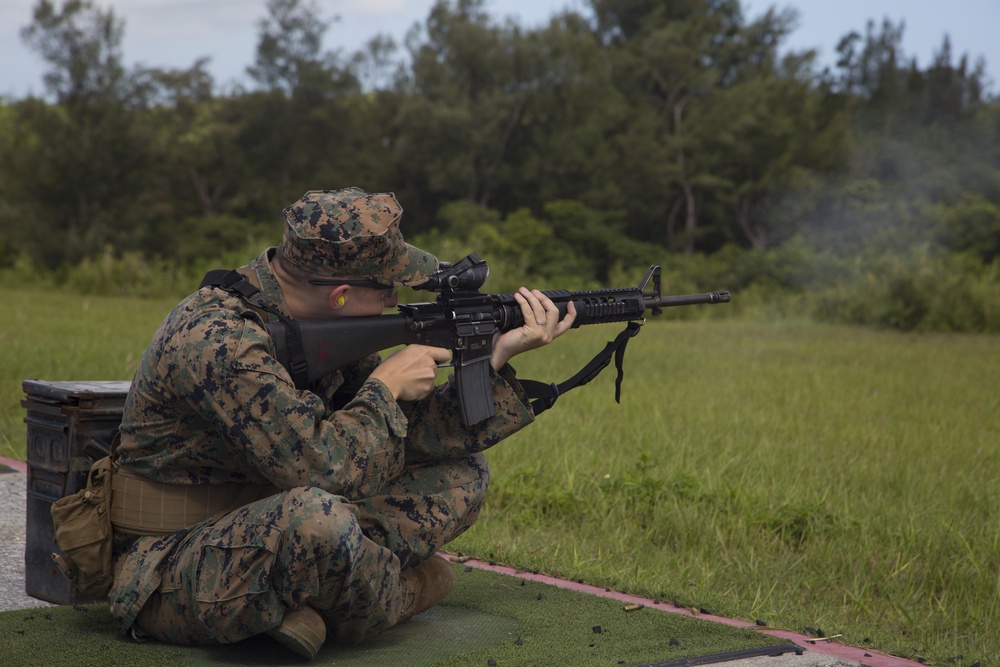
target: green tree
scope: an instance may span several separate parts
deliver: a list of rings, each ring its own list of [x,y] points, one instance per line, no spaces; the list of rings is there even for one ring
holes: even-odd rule
[[[267,0],[268,17],[260,21],[255,64],[246,70],[260,86],[260,90],[240,100],[246,121],[240,141],[255,144],[246,154],[256,170],[257,182],[246,189],[247,196],[256,200],[258,209],[274,208],[274,201],[286,201],[316,187],[313,175],[314,165],[326,161],[349,131],[340,121],[338,104],[341,98],[359,92],[358,81],[346,66],[342,65],[338,53],[322,50],[323,37],[331,22],[320,18],[320,11],[314,0]]]
[[[874,21],[868,21],[864,38],[856,30],[842,38],[837,47],[839,58],[837,64],[839,72],[833,83],[840,91],[857,97],[862,103],[858,108],[861,127],[878,130],[887,134],[901,130],[906,132],[911,124],[935,125],[946,124],[953,127],[959,120],[967,120],[985,99],[986,82],[985,63],[981,58],[970,68],[968,54],[963,54],[955,64],[950,37],[945,36],[929,67],[921,72],[915,60],[906,56],[902,49],[905,23],[894,24],[886,18],[877,31]]]
[[[712,97],[722,82],[721,54],[712,42],[718,35],[736,27],[728,25],[738,19],[731,13],[734,7],[721,5],[701,10],[705,5],[692,4],[684,13],[671,16],[665,11],[651,21],[650,31],[639,44],[637,70],[645,81],[644,91],[657,109],[663,148],[666,154],[664,165],[667,182],[680,192],[672,208],[676,213],[678,204],[682,210],[684,231],[682,243],[686,255],[694,251],[699,218],[699,191],[720,187],[723,183],[716,175],[711,155],[702,149],[709,129],[703,120],[714,105]],[[673,215],[668,215],[665,226],[668,244],[674,240]]]
[[[44,76],[53,104],[28,99],[16,106],[18,133],[11,152],[4,157],[7,172],[17,175],[8,199],[17,212],[28,212],[36,225],[25,248],[50,267],[97,252],[109,243],[121,247],[136,245],[141,234],[132,223],[148,156],[135,130],[131,79],[122,67],[121,44],[125,27],[110,10],[102,10],[86,0],[68,0],[59,11],[47,0],[40,0],[34,8],[33,23],[22,30],[23,39],[50,65]]]
[[[821,86],[828,86],[831,93],[825,100],[831,110],[839,104],[851,117],[849,170],[834,170],[811,212],[800,198],[789,209],[800,211],[813,242],[851,254],[899,252],[923,245],[944,242],[959,247],[965,232],[949,233],[949,225],[960,225],[961,216],[942,215],[942,210],[960,210],[971,198],[991,202],[1000,201],[996,185],[996,151],[990,138],[997,137],[989,122],[990,104],[984,97],[984,71],[981,65],[970,69],[965,55],[955,65],[949,38],[945,38],[931,65],[922,71],[902,50],[903,25],[884,21],[879,29],[869,21],[864,37],[855,31],[841,39],[837,78],[826,77]]]
[[[719,192],[720,216],[725,218],[727,209],[731,212],[728,239],[761,250],[776,246],[795,235],[800,230],[801,220],[783,212],[785,194],[794,190],[804,195],[802,187],[820,175],[829,174],[847,163],[848,117],[842,110],[827,107],[812,78],[813,53],[789,54],[778,60],[775,47],[788,25],[766,13],[761,19],[744,29],[748,39],[735,51],[740,61],[752,66],[741,68],[733,83],[718,91],[703,122],[718,129],[709,133],[701,149],[722,157],[715,174],[727,180],[727,187]]]
[[[349,64],[350,70],[354,73],[363,89],[369,91],[382,91],[397,90],[403,86],[407,76],[406,65],[398,56],[399,48],[394,39],[390,35],[378,34],[365,44],[364,48],[351,56]]]
[[[422,42],[420,31],[411,32],[407,44],[412,60],[412,78],[407,84],[409,94],[400,111],[401,137],[395,148],[397,163],[404,167],[406,199],[421,197],[415,191],[430,192],[439,203],[463,198],[485,207],[490,206],[496,193],[512,176],[509,152],[524,119],[529,101],[536,91],[537,82],[526,65],[525,41],[519,28],[513,24],[495,25],[485,12],[483,0],[459,0],[453,5],[445,0],[439,0],[433,7],[423,29],[427,37]]]
[[[69,103],[97,98],[120,100],[127,96],[128,81],[122,58],[121,45],[124,34],[124,23],[115,16],[113,9],[103,10],[94,6],[92,0],[65,0],[60,12],[50,0],[39,0],[33,9],[33,22],[21,30],[21,38],[51,66],[43,75],[46,88],[58,103]]]
[[[1000,257],[1000,206],[980,197],[971,197],[945,210],[941,220],[940,238],[948,249],[960,252],[970,252],[988,263]]]
[[[246,213],[245,185],[256,180],[239,139],[245,123],[240,97],[214,96],[212,88],[212,79],[204,69],[205,61],[199,60],[188,70],[144,70],[141,74],[144,105],[134,111],[153,158],[146,174],[144,217],[138,221],[145,229],[147,254],[188,260],[223,251],[252,234],[256,216]],[[244,215],[251,220],[238,220],[236,214]]]
[[[239,175],[231,155],[239,121],[225,117],[231,105],[228,100],[215,98],[212,93],[211,78],[204,70],[204,61],[199,61],[191,70],[184,72],[149,71],[159,100],[149,106],[145,117],[158,135],[157,150],[162,159],[157,164],[163,166],[163,179],[173,187],[169,197],[192,203],[185,207],[185,214],[197,213],[207,217],[221,213],[226,207],[227,198],[234,194]]]
[[[779,61],[778,48],[793,26],[795,13],[770,10],[748,23],[737,0],[683,0],[675,2],[592,0],[599,37],[611,54],[615,80],[635,111],[619,137],[621,186],[628,209],[628,232],[639,239],[659,242],[688,254],[732,241],[763,248],[792,232],[777,232],[766,214],[768,195],[775,187],[785,187],[801,170],[819,167],[823,163],[806,144],[810,137],[834,128],[830,118],[825,119],[811,80],[811,54],[792,54]],[[834,147],[837,139],[829,134],[821,142]]]
[[[646,269],[650,263],[660,263],[666,251],[662,245],[637,241],[626,234],[620,221],[614,220],[614,214],[594,209],[579,201],[567,200],[554,200],[544,206],[543,220],[551,227],[556,237],[569,249],[569,262],[577,267],[577,275],[595,279],[599,284],[607,285],[615,270],[620,269],[631,271]]]
[[[321,98],[327,97],[331,91],[330,83],[338,74],[337,54],[322,52],[323,36],[333,21],[321,18],[319,8],[314,0],[267,0],[268,16],[260,21],[255,63],[247,68],[247,72],[264,90],[283,93],[285,97],[299,101],[312,97]]]
[[[856,30],[849,33],[840,40],[837,47],[838,57],[837,66],[840,71],[838,86],[843,92],[860,97],[866,102],[866,108],[877,111],[884,111],[898,107],[904,84],[903,70],[905,57],[901,48],[905,25],[902,21],[897,25],[886,18],[877,33],[874,21],[868,21],[864,40]]]
[[[523,46],[525,68],[536,82],[508,149],[506,161],[511,164],[510,179],[497,187],[498,205],[506,210],[526,205],[539,214],[549,201],[571,199],[591,207],[615,213],[620,217],[626,206],[619,182],[620,156],[615,139],[630,122],[632,111],[615,83],[607,49],[601,44],[589,21],[577,13],[567,12],[553,18],[546,27],[525,35]]]
[[[984,100],[984,93],[986,85],[985,62],[980,58],[974,67],[969,67],[969,58],[966,53],[961,56],[957,64],[952,63],[953,58],[950,38],[946,35],[943,40],[940,50],[935,54],[932,64],[923,75],[919,90],[921,96],[910,105],[920,115],[916,118],[921,122],[939,124],[954,127],[957,123],[969,120]]]

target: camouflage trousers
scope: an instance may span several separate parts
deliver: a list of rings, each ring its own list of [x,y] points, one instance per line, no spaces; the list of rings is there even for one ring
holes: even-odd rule
[[[400,572],[424,561],[476,522],[490,476],[482,453],[462,459],[409,465],[390,487],[372,497],[351,501],[311,486],[287,490],[234,511],[212,525],[189,534],[162,563],[160,585],[140,611],[135,623],[140,633],[170,643],[191,644],[230,643],[260,634],[279,626],[286,611],[309,605],[322,613],[336,641],[353,644],[395,625],[401,612]]]

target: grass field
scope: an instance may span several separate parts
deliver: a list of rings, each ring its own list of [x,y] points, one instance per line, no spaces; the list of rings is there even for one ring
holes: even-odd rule
[[[651,321],[628,347],[622,405],[613,403],[613,370],[565,397],[535,425],[490,452],[494,481],[481,521],[452,548],[480,557],[799,631],[815,628],[855,645],[954,667],[1000,665],[1000,392],[1000,337],[904,334],[757,318],[745,312],[739,320]],[[20,382],[28,377],[49,380],[128,379],[153,331],[174,302],[95,298],[14,290],[0,336],[0,456],[24,457]],[[576,330],[544,351],[515,359],[521,377],[560,381],[573,373],[618,331],[604,326]]]

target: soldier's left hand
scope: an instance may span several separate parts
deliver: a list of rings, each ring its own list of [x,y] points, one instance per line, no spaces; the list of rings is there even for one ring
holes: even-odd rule
[[[520,353],[546,345],[570,329],[576,317],[576,310],[572,301],[568,301],[566,313],[560,320],[559,310],[551,300],[539,290],[532,290],[522,287],[513,295],[521,310],[524,321],[524,325],[500,335],[495,342],[491,362],[494,369],[498,370],[513,357]]]

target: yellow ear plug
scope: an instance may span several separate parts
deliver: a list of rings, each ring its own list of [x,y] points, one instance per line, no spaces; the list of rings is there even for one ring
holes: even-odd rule
[[[340,295],[337,299],[338,300],[336,302],[338,306],[344,306],[346,302],[346,299],[344,295]]]

